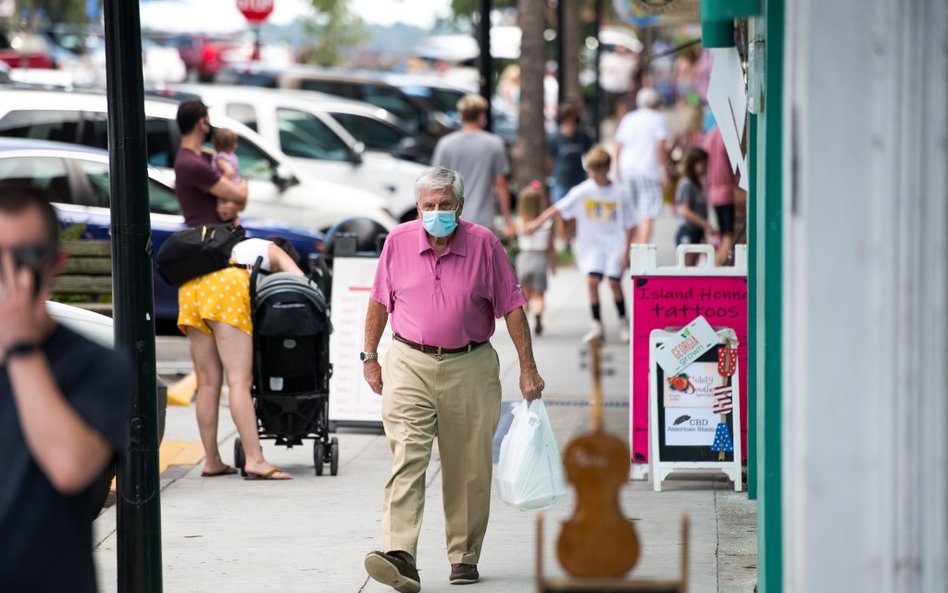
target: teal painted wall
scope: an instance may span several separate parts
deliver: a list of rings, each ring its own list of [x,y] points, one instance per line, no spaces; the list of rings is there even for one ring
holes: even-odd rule
[[[780,593],[783,587],[782,488],[781,450],[782,432],[782,384],[781,361],[782,356],[783,260],[783,79],[785,0],[765,0],[764,15],[755,22],[765,39],[764,108],[757,122],[755,215],[754,299],[755,356],[754,363],[757,416],[758,573],[760,593]]]

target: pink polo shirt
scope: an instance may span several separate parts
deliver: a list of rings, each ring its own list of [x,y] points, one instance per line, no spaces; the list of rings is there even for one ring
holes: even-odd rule
[[[432,248],[420,219],[397,226],[387,238],[381,254],[370,298],[385,306],[391,316],[392,329],[409,341],[447,348],[460,348],[471,342],[488,341],[495,331],[495,320],[524,305],[526,300],[513,268],[497,237],[484,227],[463,220],[445,251],[439,254]]]

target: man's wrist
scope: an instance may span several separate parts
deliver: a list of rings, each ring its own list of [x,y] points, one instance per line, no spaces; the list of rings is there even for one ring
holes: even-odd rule
[[[16,340],[7,347],[5,354],[5,358],[8,360],[15,358],[29,356],[38,353],[42,351],[42,345],[39,341],[29,340]]]
[[[378,362],[378,353],[373,351],[362,351],[360,354],[360,360],[364,363],[373,361]]]

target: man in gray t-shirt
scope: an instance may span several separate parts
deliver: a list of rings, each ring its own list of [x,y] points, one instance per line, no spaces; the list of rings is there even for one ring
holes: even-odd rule
[[[487,102],[479,95],[467,95],[457,102],[462,121],[462,129],[447,135],[438,142],[432,158],[432,166],[448,168],[460,172],[464,180],[464,205],[461,218],[484,226],[493,230],[498,207],[504,221],[504,233],[512,237],[515,231],[510,212],[510,197],[505,176],[511,171],[503,142],[499,137],[483,130],[486,119]]]

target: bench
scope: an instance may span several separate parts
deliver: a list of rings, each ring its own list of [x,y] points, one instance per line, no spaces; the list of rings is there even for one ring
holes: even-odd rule
[[[112,285],[111,244],[109,240],[67,240],[62,242],[61,247],[69,256],[65,270],[53,279],[50,299],[110,316],[112,315]]]

